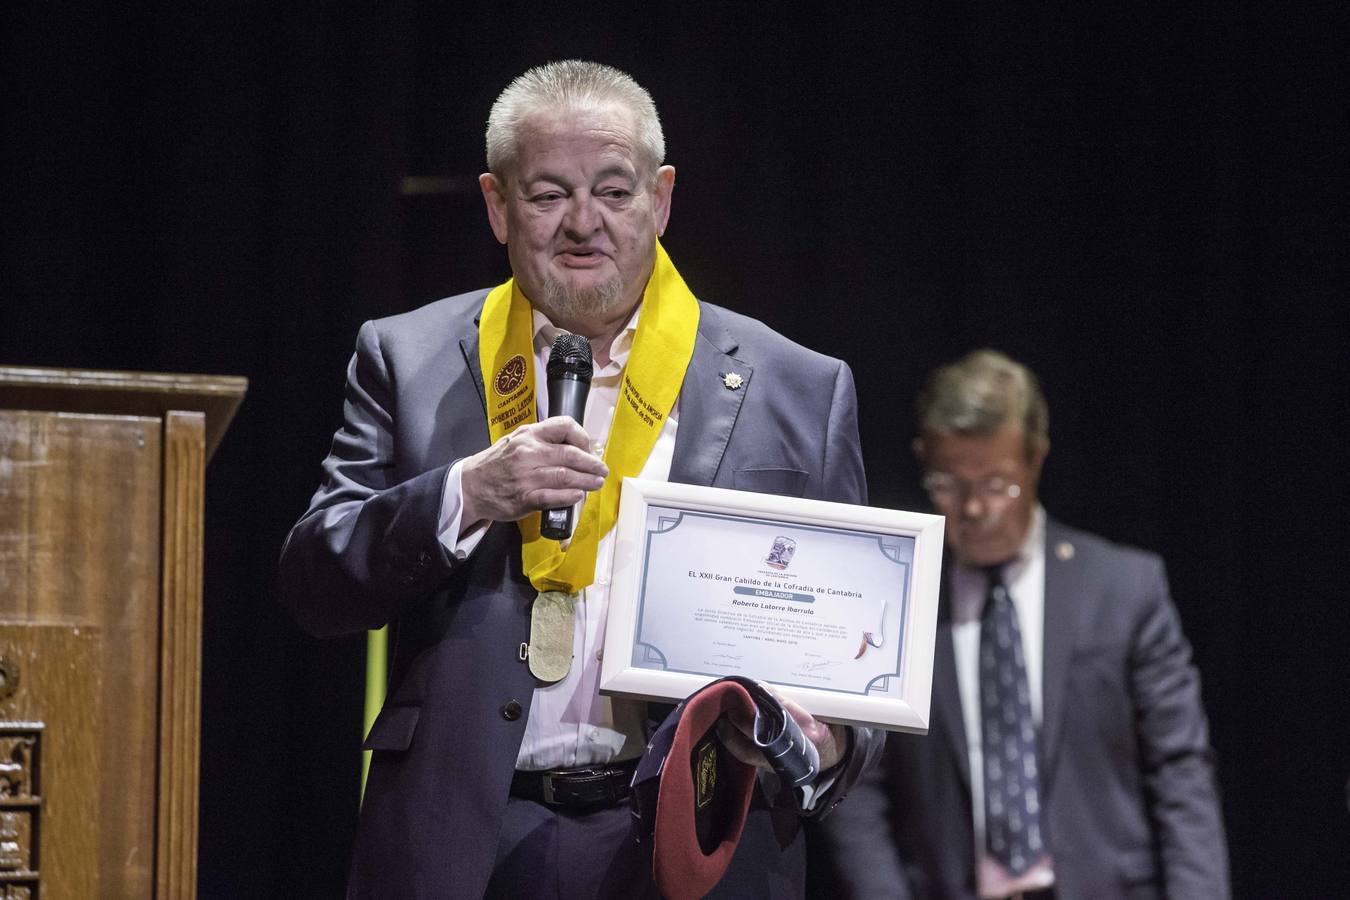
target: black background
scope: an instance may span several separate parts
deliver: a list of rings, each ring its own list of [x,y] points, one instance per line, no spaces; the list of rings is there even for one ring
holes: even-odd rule
[[[1059,519],[1163,553],[1204,681],[1239,897],[1338,896],[1350,881],[1350,686],[1345,477],[1347,222],[1346,4],[1008,4],[975,10],[947,3],[897,4],[888,12],[787,12],[747,4],[608,7],[518,3],[454,8],[389,2],[357,15],[337,4],[49,5],[9,13],[0,35],[3,135],[0,363],[245,374],[250,394],[208,471],[200,872],[202,897],[339,897],[355,821],[364,639],[319,642],[302,635],[278,609],[271,578],[284,533],[305,507],[339,416],[344,367],[361,321],[500,280],[507,271],[476,194],[486,112],[499,89],[530,64],[578,55],[627,69],[656,97],[678,181],[666,245],[696,294],[747,313],[854,367],[873,504],[917,507],[911,399],[927,370],[979,345],[1001,348],[1040,373],[1050,402],[1052,443],[1041,496]],[[441,176],[445,193],[406,197],[399,186],[404,175]]]

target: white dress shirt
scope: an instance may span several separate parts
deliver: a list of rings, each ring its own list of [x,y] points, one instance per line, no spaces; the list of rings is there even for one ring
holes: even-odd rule
[[[985,809],[979,671],[981,617],[989,582],[985,570],[957,565],[951,572],[952,638],[969,758],[979,893],[982,898],[1005,898],[1019,891],[1042,889],[1055,883],[1050,856],[1046,855],[1021,876],[1015,878],[985,850]],[[1045,511],[1038,505],[1034,512],[1030,530],[1017,556],[1003,567],[1003,578],[1016,611],[1022,639],[1032,714],[1039,730],[1042,716],[1042,696],[1045,589]]]
[[[646,702],[601,696],[598,689],[614,541],[612,528],[598,542],[595,582],[577,595],[572,665],[567,675],[556,683],[536,686],[516,767],[520,769],[537,770],[594,765],[640,756],[645,746]],[[609,346],[610,363],[594,372],[582,423],[598,456],[603,454],[619,393],[623,369],[630,355],[641,307]],[[462,501],[460,476],[462,461],[450,467],[440,518],[439,539],[449,552],[462,560],[472,552],[487,529],[483,526],[458,539]],[[538,309],[533,311],[537,412],[540,420],[547,417],[546,365],[554,340],[560,332]],[[679,405],[677,399],[638,477],[663,481],[668,478],[675,446]]]

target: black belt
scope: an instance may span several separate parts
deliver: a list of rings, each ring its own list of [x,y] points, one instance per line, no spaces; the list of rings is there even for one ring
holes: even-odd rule
[[[516,770],[512,778],[509,795],[553,806],[589,809],[615,806],[628,797],[632,774],[639,760],[633,759],[600,766],[539,771]]]

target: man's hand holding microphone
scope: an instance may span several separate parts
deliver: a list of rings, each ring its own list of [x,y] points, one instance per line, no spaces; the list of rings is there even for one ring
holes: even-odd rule
[[[592,360],[589,342],[583,336],[563,333],[554,341],[547,367],[549,419],[522,426],[466,460],[461,470],[462,532],[485,520],[514,521],[535,510],[543,510],[542,533],[558,541],[571,536],[573,507],[584,499],[585,493],[600,489],[609,471],[605,463],[591,452],[591,440],[581,425],[592,374]]]

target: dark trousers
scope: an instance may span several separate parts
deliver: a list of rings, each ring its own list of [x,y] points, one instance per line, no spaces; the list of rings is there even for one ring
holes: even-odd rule
[[[584,813],[549,806],[512,796],[505,811],[495,865],[485,896],[494,900],[581,900],[588,897],[598,900],[658,900],[659,895],[651,875],[651,842],[637,843],[633,829],[635,822],[626,804]],[[708,896],[724,900],[798,900],[803,896],[805,857],[801,833],[784,849],[774,836],[769,810],[756,804],[751,809],[741,841],[724,878]]]
[[[659,898],[650,874],[650,844],[638,847],[633,834],[632,816],[627,804],[581,813],[512,796],[505,811],[495,864],[485,897],[503,900],[540,900],[556,898]]]

